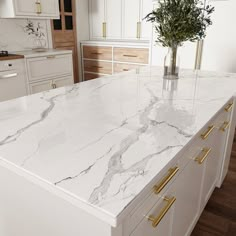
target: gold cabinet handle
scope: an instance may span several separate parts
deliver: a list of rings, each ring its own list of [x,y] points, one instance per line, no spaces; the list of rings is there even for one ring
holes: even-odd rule
[[[95,52],[90,53],[93,55],[102,55],[104,53]]]
[[[135,58],[139,56],[136,55],[124,54],[122,55],[125,57],[130,57]]]
[[[230,124],[231,123],[227,121],[226,120],[220,128],[220,132],[221,131],[225,132],[229,126]]]
[[[52,89],[56,89],[57,87],[58,86],[54,83],[52,83]]]
[[[106,38],[106,22],[103,22],[102,27],[103,34],[103,38]]]
[[[212,126],[209,126],[207,131],[205,133],[201,134],[201,138],[204,140],[208,138],[208,137],[214,129],[215,128],[214,125],[210,125]]]
[[[154,186],[154,193],[156,194],[160,193],[163,189],[170,181],[176,174],[179,170],[179,167],[173,167],[175,168],[170,168],[168,171],[168,175],[164,177],[162,181],[161,180],[160,184]]]
[[[48,59],[53,59],[57,56],[51,55],[46,57]]]
[[[37,14],[41,14],[42,12],[41,2],[37,1],[35,2],[36,6],[36,12]]]
[[[234,103],[232,103],[228,104],[225,108],[225,111],[228,112],[230,112],[232,110],[233,104]]]
[[[141,37],[141,22],[137,22],[137,36],[136,34],[137,39],[140,39]]]
[[[149,221],[152,221],[152,225],[155,229],[156,228],[163,218],[174,203],[176,200],[176,198],[174,197],[170,198],[166,197],[165,196],[164,201],[168,203],[167,204],[161,211],[157,217],[155,217],[151,215],[148,218]]]
[[[200,165],[203,164],[203,163],[210,153],[212,149],[210,148],[203,148],[200,154],[195,159],[196,163],[197,161],[199,165],[200,163]]]

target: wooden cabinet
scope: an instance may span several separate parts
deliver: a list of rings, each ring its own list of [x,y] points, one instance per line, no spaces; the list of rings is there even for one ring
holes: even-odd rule
[[[152,27],[150,23],[146,23],[143,19],[152,9],[152,0],[101,0],[89,0],[89,7],[90,29],[90,39],[114,39],[137,40],[150,40],[151,36],[151,31]]]
[[[58,0],[8,0],[4,0],[0,2],[0,17],[13,18],[37,18],[50,19],[59,18],[59,7]]]
[[[114,59],[115,61],[130,62],[138,63],[143,64],[148,64],[149,50],[144,48],[137,48],[117,47],[115,48],[114,49]]]
[[[87,44],[89,45],[82,44],[82,58],[83,80],[88,80],[98,78],[105,75],[110,75],[115,73],[127,71],[138,68],[141,66],[147,65],[149,60],[149,47],[137,47],[136,45],[128,47],[119,47],[119,45],[112,44],[108,45],[104,44],[105,45]]]

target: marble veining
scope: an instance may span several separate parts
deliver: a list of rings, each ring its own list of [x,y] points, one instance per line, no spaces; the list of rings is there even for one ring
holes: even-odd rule
[[[236,75],[211,72],[196,72],[189,70],[181,71],[181,78],[177,81],[167,81],[162,79],[162,70],[157,67],[147,67],[82,83],[69,87],[60,88],[6,102],[0,103],[0,164],[6,161],[35,176],[46,181],[58,189],[74,197],[78,203],[84,205],[83,209],[90,208],[94,215],[99,217],[99,212],[105,213],[106,217],[102,219],[110,223],[116,221],[134,199],[197,133],[224,105],[235,94],[236,82]]]

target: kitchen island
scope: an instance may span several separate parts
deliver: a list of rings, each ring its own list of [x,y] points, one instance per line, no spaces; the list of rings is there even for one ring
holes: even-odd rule
[[[227,171],[236,121],[234,105],[236,86],[236,75],[222,73],[185,70],[181,72],[180,79],[176,81],[162,80],[163,71],[157,67],[145,67],[139,69],[41,93],[1,103],[0,104],[0,235],[7,236],[21,235],[26,236],[68,236],[81,235],[117,236],[166,235],[181,236],[190,234],[215,187],[220,187]]]

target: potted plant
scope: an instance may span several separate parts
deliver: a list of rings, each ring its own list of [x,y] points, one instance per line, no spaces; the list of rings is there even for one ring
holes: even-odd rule
[[[184,42],[189,41],[193,42],[202,39],[206,36],[205,32],[207,27],[212,24],[210,17],[215,8],[209,5],[208,5],[202,0],[157,0],[157,7],[150,13],[145,17],[146,21],[154,23],[155,30],[157,37],[156,42],[160,44],[164,47],[168,47],[169,48],[167,56],[165,57],[164,76],[166,78],[172,79],[178,78],[178,73],[179,69],[177,64],[177,55],[178,47],[182,46]]]

